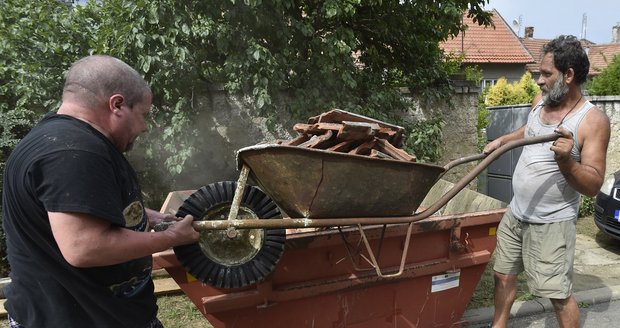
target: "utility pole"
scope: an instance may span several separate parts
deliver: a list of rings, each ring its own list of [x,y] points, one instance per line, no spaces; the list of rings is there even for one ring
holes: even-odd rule
[[[582,28],[580,40],[584,40],[588,37],[586,36],[587,26],[587,14],[585,13],[583,13],[582,20]]]

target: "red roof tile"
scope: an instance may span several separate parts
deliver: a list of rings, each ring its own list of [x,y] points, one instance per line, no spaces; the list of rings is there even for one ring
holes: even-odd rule
[[[492,11],[495,28],[481,26],[473,22],[472,18],[467,18],[466,12],[463,17],[464,23],[469,26],[464,33],[461,33],[454,38],[439,44],[447,54],[451,53],[459,55],[464,53],[464,63],[523,63],[523,64],[535,62],[534,58],[530,54],[497,11]]]
[[[590,75],[598,75],[603,69],[607,67],[609,63],[613,60],[614,55],[620,55],[620,43],[609,43],[611,44],[606,44],[590,45],[588,51],[588,57],[590,61]]]
[[[545,39],[540,39],[526,38],[522,40],[524,46],[528,49],[535,61],[534,63],[530,63],[525,66],[527,70],[533,73],[539,73],[539,69],[542,52],[542,47],[551,40]]]
[[[620,55],[620,43],[600,44],[595,44],[587,40],[581,40],[582,46],[587,49],[590,66],[589,75],[593,76],[599,74],[611,61],[616,54]],[[526,69],[533,73],[539,73],[539,66],[541,58],[541,49],[544,44],[550,41],[550,39],[540,39],[526,38],[521,40],[536,61],[536,63],[528,64],[526,65]]]

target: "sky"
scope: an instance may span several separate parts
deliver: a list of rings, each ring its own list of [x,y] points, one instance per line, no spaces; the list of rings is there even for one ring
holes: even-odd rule
[[[569,0],[491,0],[485,6],[486,10],[496,9],[508,24],[512,26],[514,21],[518,22],[521,16],[521,26],[519,36],[523,37],[525,27],[530,26],[534,27],[534,38],[545,39],[550,39],[563,34],[571,34],[582,39],[583,16],[586,15],[585,34],[586,39],[597,44],[611,43],[612,27],[620,23],[620,0],[587,0],[583,1]],[[517,34],[517,28],[512,28]]]

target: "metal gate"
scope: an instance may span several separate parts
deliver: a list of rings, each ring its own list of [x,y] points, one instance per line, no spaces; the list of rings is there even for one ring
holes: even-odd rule
[[[491,163],[487,169],[485,174],[481,175],[479,179],[480,192],[496,199],[509,203],[513,196],[512,185],[512,176],[516,165],[522,150],[521,147],[507,152]],[[525,125],[527,121],[527,116],[531,108],[531,104],[519,104],[521,105],[497,106],[488,108],[490,112],[490,122],[486,130],[488,143],[501,136],[511,132]]]

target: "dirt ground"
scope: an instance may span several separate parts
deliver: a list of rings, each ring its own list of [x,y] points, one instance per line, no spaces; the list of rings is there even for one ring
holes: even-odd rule
[[[614,239],[599,231],[595,225],[592,217],[579,218],[578,225],[578,230],[574,269],[574,292],[610,286],[620,285],[620,241]]]

